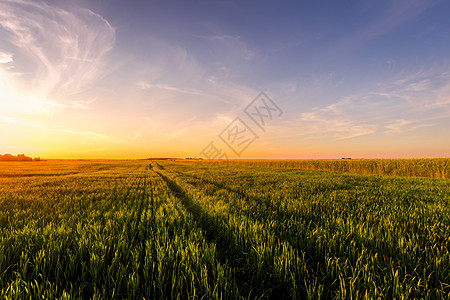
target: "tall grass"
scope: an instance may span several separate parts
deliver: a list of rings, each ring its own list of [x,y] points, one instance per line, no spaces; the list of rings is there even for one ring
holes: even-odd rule
[[[0,233],[0,298],[25,299],[45,298],[214,299],[268,298],[323,299],[376,298],[387,299],[450,298],[450,180],[444,179],[353,174],[349,168],[340,173],[324,171],[304,170],[289,165],[290,161],[234,161],[232,165],[163,161],[130,161],[121,162],[43,162],[33,167],[14,164],[0,171]],[[338,167],[340,162],[330,160],[330,166]],[[369,170],[365,160],[359,170]],[[395,169],[412,168],[408,161],[405,168],[399,165]]]
[[[450,181],[443,179],[409,178],[374,176],[343,173],[320,172],[291,169],[250,168],[246,166],[222,167],[220,176],[214,176],[218,171],[207,164],[200,164],[196,170],[190,164],[173,163],[164,167],[198,203],[220,222],[205,227],[227,232],[229,252],[236,253],[235,249],[240,249],[234,259],[239,262],[244,254],[249,270],[242,275],[238,281],[247,281],[258,290],[272,296],[307,298],[333,298],[340,299],[364,297],[369,298],[422,298],[431,299],[449,296],[450,268],[449,258],[450,224],[449,212],[450,196]],[[210,176],[203,176],[208,171]]]
[[[436,158],[434,159],[320,159],[292,160],[238,160],[214,161],[215,164],[238,165],[260,167],[314,170],[319,170],[341,172],[346,172],[363,174],[398,176],[410,176],[434,178],[450,178],[450,158]]]
[[[167,193],[160,177],[146,169],[146,165],[134,163],[104,164],[105,169],[99,171],[98,166],[87,163],[71,165],[76,170],[84,170],[81,174],[58,177],[53,176],[9,179],[3,181],[0,203],[0,298],[26,299],[67,297],[72,298],[172,298],[176,299],[193,298],[231,298],[238,295],[230,270],[217,261],[214,246],[207,243],[202,232],[197,229],[191,216],[179,208],[178,199]]]

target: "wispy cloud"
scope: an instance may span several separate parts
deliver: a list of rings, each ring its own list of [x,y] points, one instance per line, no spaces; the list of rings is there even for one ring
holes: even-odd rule
[[[387,7],[371,21],[368,21],[368,25],[364,27],[352,35],[344,39],[334,46],[332,51],[336,55],[357,47],[380,36],[387,34],[402,24],[415,18],[433,5],[438,1],[406,0],[396,0],[394,1],[390,1]]]
[[[141,129],[136,131],[133,133],[132,142],[136,141],[142,134],[144,130],[142,127]]]
[[[148,117],[145,122],[151,127],[159,126],[165,129],[166,137],[187,134],[202,127],[201,131],[211,130],[211,126],[206,124],[223,124],[222,115],[235,115],[239,112],[256,96],[258,91],[249,87],[245,84],[227,76],[230,70],[226,65],[220,64],[212,66],[200,60],[187,50],[173,43],[152,38],[148,40],[151,47],[158,50],[149,54],[143,62],[139,60],[140,77],[136,79],[134,83],[137,104],[130,109],[140,109],[135,114],[143,118]],[[232,38],[227,36],[209,36],[201,38],[217,42],[231,42]],[[135,131],[141,127],[141,123],[132,130]],[[180,128],[187,128],[181,132]]]
[[[433,126],[435,124],[419,123],[418,123],[414,121],[409,121],[402,119],[393,122],[384,126],[386,129],[384,132],[385,134],[390,135],[401,134],[408,131],[412,131],[421,128]]]
[[[34,107],[28,110],[29,113],[45,113],[50,114],[62,109],[71,107],[67,102],[70,97],[89,88],[94,81],[103,75],[104,70],[103,59],[106,53],[113,47],[115,40],[115,30],[104,18],[90,10],[73,6],[64,8],[41,1],[13,0],[5,0],[0,3],[0,26],[3,30],[2,37],[9,45],[9,49],[13,49],[11,55],[0,51],[0,62],[13,64],[13,69],[0,69],[1,83],[1,88],[4,92],[0,96],[0,101],[6,107],[15,112],[22,112],[23,107]]]
[[[416,73],[412,72],[405,76],[397,76],[388,80],[374,84],[370,89],[350,95],[334,103],[321,107],[315,107],[311,111],[302,113],[298,117],[297,126],[302,126],[302,135],[325,135],[340,139],[345,138],[352,138],[360,136],[373,134],[379,131],[386,135],[397,135],[416,130],[420,128],[434,126],[444,119],[450,117],[450,78],[447,73],[423,71]]]
[[[436,94],[437,96],[435,100],[432,104],[432,105],[437,107],[450,109],[450,80],[449,83],[444,86],[437,91]]]
[[[244,41],[240,36],[235,36],[224,34],[216,34],[214,35],[193,35],[194,37],[206,40],[216,44],[216,46],[220,48],[230,54],[239,58],[246,60],[250,60],[254,58],[256,54],[256,51],[250,48]]]
[[[139,81],[137,84],[138,87],[144,90],[151,89],[157,89],[170,91],[182,94],[187,94],[203,96],[209,95],[200,90],[194,89],[184,89],[175,87],[168,84],[151,84],[144,81]]]
[[[406,87],[405,85],[404,89],[405,91],[418,92],[428,90],[431,86],[432,83],[431,80],[427,79],[416,82],[409,83]]]
[[[5,64],[13,62],[13,55],[8,53],[0,52],[0,64]]]
[[[108,141],[113,140],[113,138],[109,136],[102,134],[97,133],[90,131],[83,131],[70,129],[62,127],[58,128],[57,127],[56,131],[67,133],[84,137],[88,139],[96,140],[101,141]]]
[[[329,105],[323,108],[316,108],[310,112],[302,113],[300,116],[300,120],[305,127],[304,131],[306,135],[331,135],[339,139],[347,139],[370,134],[374,133],[376,130],[376,124],[355,120],[349,113],[348,108],[351,103],[347,98],[337,103]]]
[[[10,124],[15,124],[19,122],[19,119],[3,116],[0,115],[0,121],[1,123]]]
[[[363,39],[365,35],[367,38],[372,38],[377,36],[382,35],[388,32],[401,24],[414,18],[436,3],[437,1],[404,0],[403,0],[397,0],[389,3],[389,5],[386,10],[377,17],[370,26],[363,30],[358,36],[358,38]]]

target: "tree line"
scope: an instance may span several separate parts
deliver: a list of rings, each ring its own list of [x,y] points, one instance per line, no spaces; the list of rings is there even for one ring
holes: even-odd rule
[[[0,161],[39,161],[43,160],[39,157],[33,158],[26,156],[23,154],[19,154],[16,156],[9,154],[0,155]]]

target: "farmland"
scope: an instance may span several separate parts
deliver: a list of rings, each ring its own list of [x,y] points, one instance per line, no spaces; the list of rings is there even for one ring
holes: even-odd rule
[[[433,160],[237,161],[226,162],[153,160],[119,161],[81,161],[5,162],[0,164],[0,297],[16,299],[53,298],[125,298],[215,299],[268,298],[320,299],[377,298],[421,298],[430,299],[450,297],[450,159]]]

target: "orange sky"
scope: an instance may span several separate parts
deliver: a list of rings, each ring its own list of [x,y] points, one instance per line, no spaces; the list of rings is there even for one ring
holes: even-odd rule
[[[205,157],[203,150],[212,142],[219,152],[231,158],[342,158],[450,157],[450,40],[441,29],[450,27],[448,16],[443,13],[449,5],[447,1],[433,4],[416,1],[383,2],[374,10],[363,3],[349,5],[345,10],[333,5],[294,3],[278,6],[267,3],[254,8],[245,3],[237,7],[212,2],[204,6],[139,3],[128,4],[122,1],[29,1],[9,0],[0,3],[0,152],[47,158],[96,158]],[[269,97],[263,102],[257,98],[262,90]],[[243,130],[248,134],[238,137],[234,134]],[[234,127],[237,116],[242,122]]]

